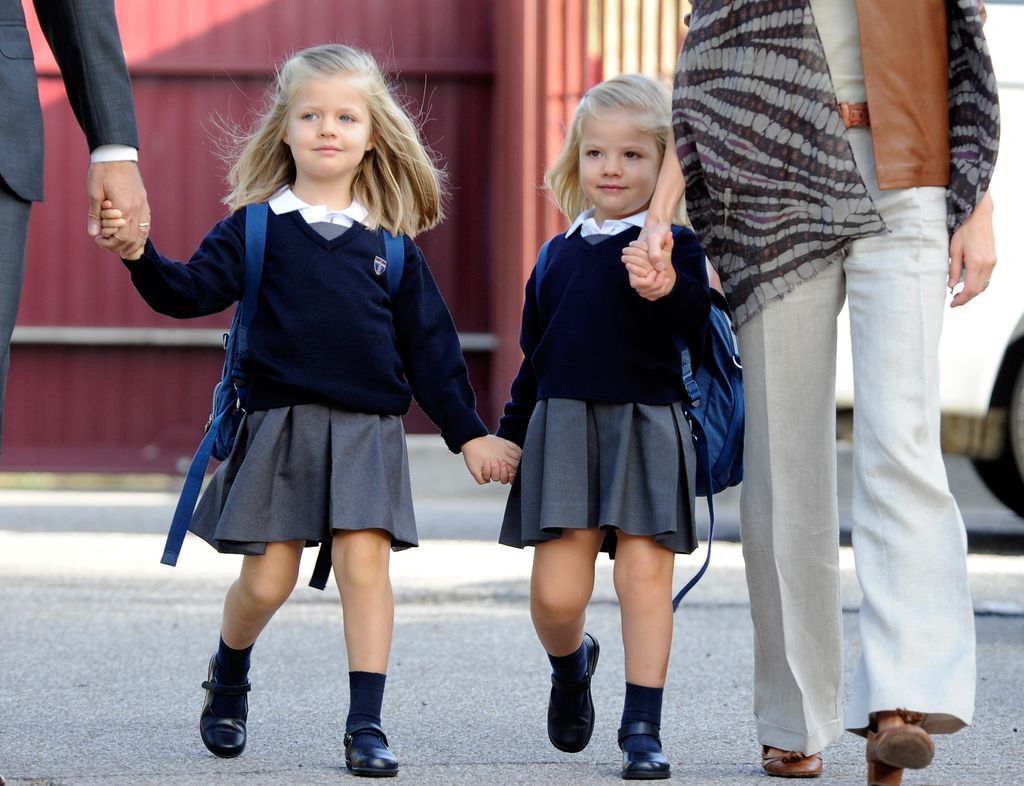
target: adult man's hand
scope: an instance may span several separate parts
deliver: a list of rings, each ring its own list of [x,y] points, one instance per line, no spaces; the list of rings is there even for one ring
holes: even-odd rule
[[[96,243],[125,257],[129,256],[144,245],[149,233],[151,216],[146,192],[137,162],[131,161],[114,161],[91,164],[87,179],[87,191],[89,200],[88,221],[88,234],[96,238]],[[104,239],[100,234],[100,217],[101,205],[104,200],[109,200],[123,215],[127,222],[115,235]]]

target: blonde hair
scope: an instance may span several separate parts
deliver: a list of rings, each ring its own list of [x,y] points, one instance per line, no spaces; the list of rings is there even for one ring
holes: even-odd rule
[[[300,51],[288,59],[279,70],[268,92],[268,106],[249,133],[231,133],[230,149],[226,156],[230,166],[228,177],[230,190],[223,201],[233,210],[268,199],[282,187],[295,183],[296,169],[290,149],[284,142],[290,104],[298,84],[306,79],[327,78],[341,74],[355,77],[370,114],[372,148],[367,151],[357,168],[352,185],[353,196],[368,209],[367,228],[383,227],[392,233],[413,236],[434,226],[442,220],[446,176],[423,141],[413,120],[397,99],[374,58],[367,52],[340,44],[327,44]]]
[[[672,135],[670,94],[665,86],[650,77],[638,74],[625,74],[613,77],[593,87],[584,94],[577,107],[562,149],[554,164],[546,173],[544,181],[560,210],[571,221],[591,205],[583,190],[580,178],[580,151],[583,125],[586,119],[603,117],[610,113],[625,110],[634,118],[637,129],[654,137],[660,157],[664,156]],[[685,209],[681,205],[674,219],[678,222],[684,220]],[[674,149],[669,149],[668,154],[675,155]]]

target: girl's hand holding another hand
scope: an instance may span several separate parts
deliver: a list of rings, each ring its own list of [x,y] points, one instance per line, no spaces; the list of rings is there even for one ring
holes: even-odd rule
[[[637,240],[631,242],[623,251],[622,260],[628,272],[630,286],[642,297],[652,302],[670,293],[675,285],[676,275],[674,267],[670,264],[666,266],[664,270],[658,270],[651,262],[647,240]]]
[[[468,469],[478,484],[482,485],[492,481],[511,483],[514,478],[521,454],[521,448],[514,443],[493,435],[487,435],[470,440],[462,446],[462,454]]]

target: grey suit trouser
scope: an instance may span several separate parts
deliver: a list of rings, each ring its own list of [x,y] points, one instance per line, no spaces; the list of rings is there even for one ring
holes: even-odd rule
[[[10,341],[17,315],[24,278],[26,242],[31,203],[17,196],[0,179],[0,343],[0,413],[0,445],[2,445],[3,427],[3,413],[10,354]]]

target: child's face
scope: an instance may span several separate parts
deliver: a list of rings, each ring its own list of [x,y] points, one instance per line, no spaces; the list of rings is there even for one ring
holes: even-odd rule
[[[609,219],[621,219],[642,211],[648,207],[654,191],[662,159],[656,140],[652,135],[638,129],[635,121],[627,111],[620,110],[606,114],[602,118],[591,117],[584,120],[581,129],[580,160],[580,177],[582,189],[588,200],[595,208],[595,219],[599,225]]]
[[[311,191],[349,194],[356,169],[366,152],[372,147],[369,109],[353,78],[346,74],[328,77],[306,79],[297,86],[290,105],[284,141],[291,149],[297,172],[295,187],[297,191]]]

